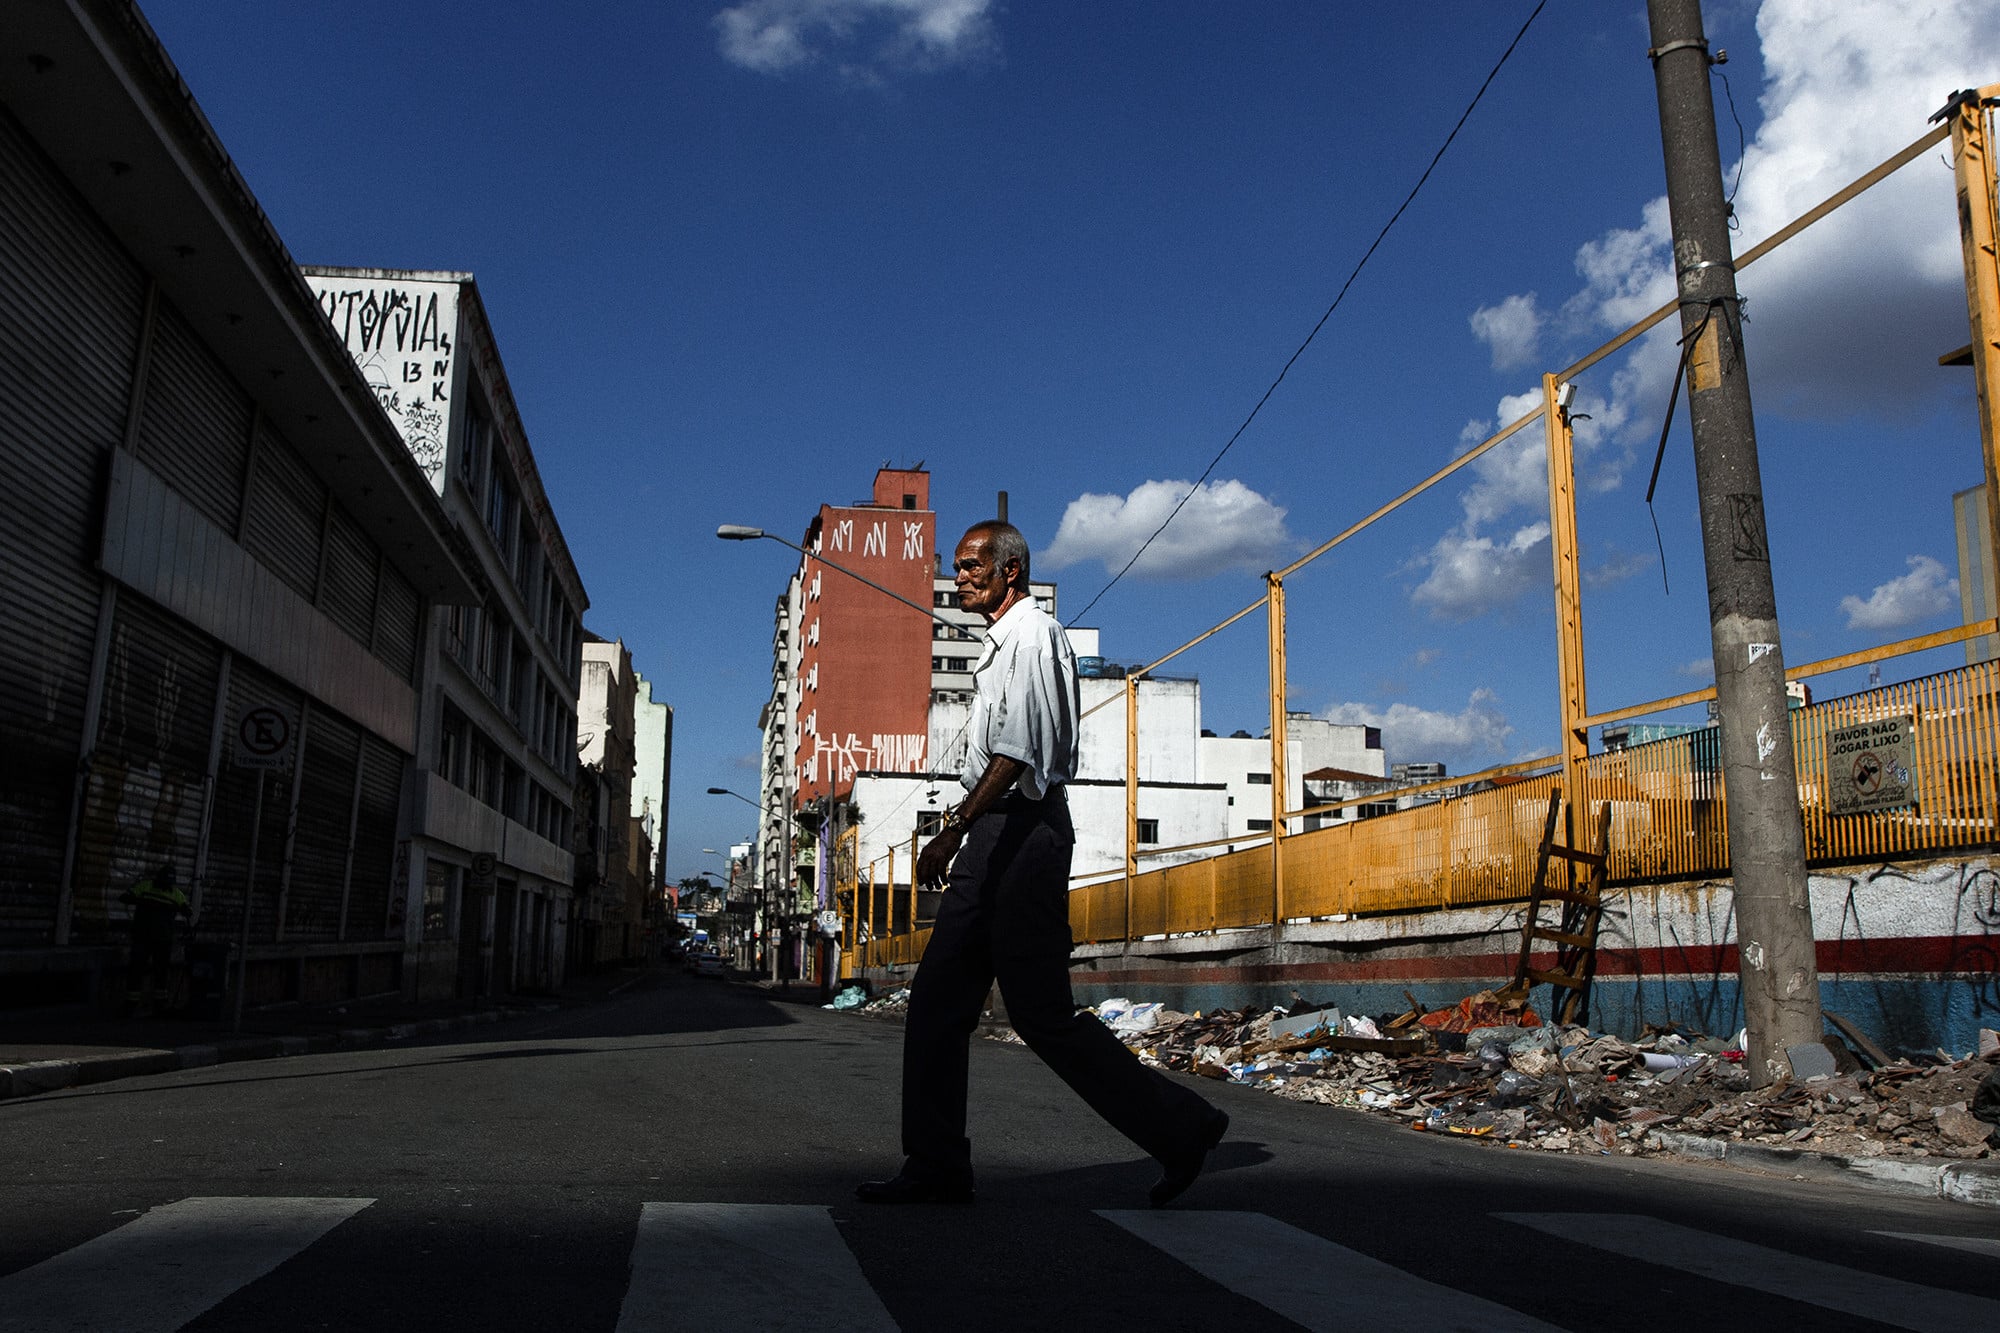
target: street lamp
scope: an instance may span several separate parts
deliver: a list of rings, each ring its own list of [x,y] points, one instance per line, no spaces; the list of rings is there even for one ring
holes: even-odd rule
[[[766,903],[766,913],[773,913],[773,904],[784,901],[791,892],[791,854],[794,829],[789,812],[781,808],[778,813],[785,826],[780,881],[783,887],[783,896],[772,891],[767,870],[759,886],[760,896]],[[765,925],[767,954],[771,981],[779,981],[780,971],[778,955],[783,929],[778,930],[778,939],[769,939],[771,924],[767,917]],[[767,810],[765,804],[724,787],[709,787],[706,794],[730,796],[756,808],[760,815],[759,831],[760,841]]]
[[[757,528],[740,525],[726,524],[718,526],[716,536],[723,540],[744,541],[762,539],[774,541],[851,578],[923,614],[938,623],[954,629],[960,628],[959,623],[937,614],[934,608],[920,604],[863,575],[833,562],[817,552],[809,551],[785,539]]]
[[[934,607],[920,604],[861,574],[829,560],[824,556],[756,527],[734,524],[721,524],[715,532],[719,539],[735,541],[771,540],[877,591],[919,612],[956,633],[963,628],[960,623],[938,614]],[[833,977],[822,977],[822,984],[830,991]],[[822,862],[821,873],[825,875],[826,869]],[[819,904],[824,907],[826,900],[821,899]]]

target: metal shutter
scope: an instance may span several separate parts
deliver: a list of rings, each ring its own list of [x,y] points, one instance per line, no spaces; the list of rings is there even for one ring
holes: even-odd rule
[[[248,510],[243,527],[242,545],[309,601],[316,595],[325,497],[325,488],[281,435],[267,424],[261,424],[259,432]]]
[[[328,941],[339,938],[340,910],[353,806],[355,769],[359,746],[359,728],[347,719],[316,705],[311,707],[302,754],[301,785],[284,924],[285,938]]]
[[[320,584],[318,606],[327,616],[366,647],[370,642],[374,620],[376,553],[368,539],[344,512],[335,508],[327,525],[324,570]]]
[[[96,751],[79,831],[73,922],[77,940],[116,938],[129,914],[119,895],[160,861],[171,859],[182,878],[190,879],[205,797],[205,778],[222,650],[196,631],[137,596],[124,596],[117,605]]]
[[[241,924],[258,775],[232,766],[226,749],[218,775],[203,907],[203,927],[234,940]],[[275,907],[290,801],[291,775],[273,773],[266,776],[261,833],[257,849],[259,893],[252,905],[250,938],[254,944],[275,939],[276,922]],[[224,736],[234,736],[239,721],[250,708],[264,706],[278,708],[293,720],[299,719],[300,695],[239,655],[233,662]]]
[[[395,867],[395,846],[406,757],[392,746],[369,733],[361,733],[363,771],[348,903],[347,938],[365,940],[400,935],[400,927],[391,932],[387,919]]]
[[[71,812],[100,589],[95,567],[101,471],[108,448],[122,437],[143,306],[144,276],[0,105],[0,626],[0,843],[0,946],[45,943],[53,938],[57,893]]]
[[[227,533],[237,531],[251,407],[246,396],[173,306],[162,298],[158,307],[137,454],[171,487]]]
[[[415,681],[418,646],[421,630],[421,604],[417,591],[385,560],[381,565],[375,616],[374,647],[377,655],[405,680]]]

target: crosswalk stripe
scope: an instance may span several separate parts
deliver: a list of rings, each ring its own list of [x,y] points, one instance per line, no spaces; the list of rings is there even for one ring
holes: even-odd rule
[[[1431,1282],[1260,1213],[1221,1211],[1147,1211],[1101,1210],[1098,1214],[1231,1291],[1311,1330],[1369,1329],[1371,1333],[1433,1333],[1446,1328],[1480,1329],[1483,1333],[1542,1333],[1556,1327],[1486,1299]]]
[[[0,1329],[10,1333],[55,1333],[66,1330],[117,1328],[126,1333],[170,1333],[271,1271],[374,1201],[370,1198],[187,1198],[152,1209],[134,1221],[0,1280]]]
[[[1971,1253],[2000,1257],[2000,1238],[1976,1237],[1956,1235],[1899,1232],[1891,1231],[1876,1231],[1871,1234],[1960,1250]]]
[[[808,1333],[895,1333],[897,1326],[868,1282],[826,1208],[803,1205],[758,1205],[649,1202],[643,1205],[632,1254],[632,1274],[617,1326],[618,1333],[668,1333],[679,1330],[719,1333],[747,1330]]]
[[[1498,1217],[1584,1245],[1739,1286],[1908,1329],[2000,1327],[2000,1301],[1861,1272],[1843,1265],[1807,1258],[1642,1215],[1570,1213],[1494,1213]]]

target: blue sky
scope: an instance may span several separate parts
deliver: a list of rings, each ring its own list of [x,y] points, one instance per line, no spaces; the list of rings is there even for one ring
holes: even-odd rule
[[[144,9],[240,168],[300,262],[475,272],[548,490],[593,602],[585,623],[625,643],[678,715],[669,873],[715,866],[700,850],[748,837],[755,813],[705,787],[755,792],[756,714],[768,691],[770,610],[791,563],[782,547],[718,543],[717,523],[750,523],[796,539],[820,502],[861,498],[881,463],[929,465],[941,533],[987,516],[1001,488],[1071,613],[1084,606],[1220,449],[1312,327],[1534,6],[1532,0],[1381,6],[1176,0],[752,0],[739,4],[145,0]],[[1149,661],[1261,595],[1260,578],[1450,460],[1539,382],[1668,294],[1657,108],[1639,0],[1550,0],[1425,188],[1288,378],[1149,557],[1089,613],[1114,661]],[[1970,372],[1935,365],[1967,338],[1947,159],[1939,152],[1741,277],[1786,657],[1800,663],[1957,623],[1950,494],[1981,478]],[[1539,432],[1530,432],[1289,581],[1292,707],[1384,726],[1393,758],[1444,758],[1457,773],[1554,748],[1556,693]],[[1745,245],[1914,138],[1953,89],[2000,81],[2000,30],[1984,0],[1709,0],[1706,20],[1744,126],[1746,152],[1718,101]],[[1657,497],[1669,593],[1642,498],[1672,366],[1670,341],[1655,337],[1580,383],[1586,646],[1593,708],[1643,701],[1707,684],[1707,613],[1684,411]],[[1265,719],[1262,626],[1253,618],[1175,663],[1202,678],[1209,726],[1258,730]],[[1945,650],[1885,668],[1890,680],[1963,660]]]

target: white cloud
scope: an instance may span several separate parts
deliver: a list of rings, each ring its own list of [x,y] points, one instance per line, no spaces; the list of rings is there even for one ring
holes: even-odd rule
[[[1521,527],[1504,540],[1468,535],[1460,530],[1445,534],[1419,562],[1429,573],[1412,594],[1412,600],[1444,620],[1467,620],[1514,601],[1540,583],[1547,587],[1553,576],[1547,546],[1550,528],[1544,520]]]
[[[1385,750],[1390,759],[1401,762],[1443,761],[1452,769],[1467,771],[1485,766],[1485,762],[1505,755],[1514,728],[1496,706],[1496,695],[1483,687],[1472,692],[1464,709],[1454,713],[1431,710],[1400,702],[1382,710],[1363,703],[1340,703],[1323,710],[1322,717],[1339,724],[1380,727]]]
[[[1582,582],[1586,588],[1602,588],[1621,582],[1652,567],[1656,558],[1653,554],[1641,552],[1619,552],[1613,551],[1596,565],[1582,570]]]
[[[1896,348],[1949,348],[1963,338],[1963,289],[1951,174],[1926,155],[1739,274],[1760,409],[1818,416],[1885,410],[1944,385],[1931,356],[1893,354]],[[1867,5],[1818,0],[1765,0],[1756,17],[1765,77],[1761,121],[1741,156],[1734,248],[1738,254],[1917,138],[1949,90],[2000,78],[2000,35],[1989,0],[1875,0]],[[1573,336],[1597,338],[1623,328],[1674,296],[1668,206],[1662,195],[1645,204],[1636,226],[1613,229],[1579,247],[1575,263],[1584,285],[1562,304],[1558,323]],[[1630,424],[1658,421],[1674,366],[1675,320],[1656,329],[1612,378],[1613,436]],[[1734,132],[1719,80],[1715,89],[1727,182],[1737,181]]]
[[[1204,482],[1133,568],[1133,574],[1170,579],[1202,578],[1226,569],[1265,570],[1275,565],[1298,544],[1284,523],[1285,510],[1236,480]],[[1116,573],[1170,514],[1192,483],[1159,479],[1143,483],[1126,496],[1087,493],[1069,503],[1054,539],[1039,557],[1040,566],[1057,569],[1091,560],[1101,561],[1109,572]]]
[[[1468,320],[1473,333],[1491,349],[1493,367],[1498,370],[1511,370],[1532,364],[1537,357],[1539,335],[1545,318],[1537,307],[1535,292],[1507,296],[1498,305],[1479,307]]]
[[[1687,661],[1674,669],[1680,675],[1703,681],[1711,681],[1714,676],[1714,666],[1712,657],[1705,656]]]
[[[1840,606],[1850,629],[1877,630],[1899,629],[1958,610],[1959,585],[1940,562],[1930,556],[1916,555],[1907,558],[1908,573],[1875,587],[1865,600],[1852,594],[1841,598]]]
[[[814,65],[830,65],[844,78],[863,83],[879,83],[886,73],[937,70],[987,57],[998,45],[992,19],[993,0],[748,0],[718,12],[712,21],[725,59],[758,73],[779,74]]]

